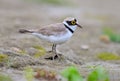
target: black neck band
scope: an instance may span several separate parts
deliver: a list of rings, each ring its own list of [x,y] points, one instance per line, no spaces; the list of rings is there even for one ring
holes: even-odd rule
[[[64,24],[65,27],[72,33],[74,33],[74,31],[66,25]]]

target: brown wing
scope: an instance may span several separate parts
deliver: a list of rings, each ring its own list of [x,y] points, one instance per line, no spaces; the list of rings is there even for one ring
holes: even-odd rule
[[[44,35],[50,36],[51,35],[57,35],[64,34],[66,31],[66,27],[65,29],[64,24],[60,23],[56,23],[58,24],[53,24],[46,26],[45,26],[42,28],[36,31],[36,33],[40,33]]]

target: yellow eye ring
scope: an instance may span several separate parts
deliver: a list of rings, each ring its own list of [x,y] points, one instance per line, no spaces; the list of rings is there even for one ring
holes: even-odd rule
[[[77,23],[75,21],[71,21],[71,24],[74,25]]]

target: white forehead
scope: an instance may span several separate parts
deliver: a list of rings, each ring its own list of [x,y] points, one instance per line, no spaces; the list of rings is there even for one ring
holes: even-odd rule
[[[75,19],[76,18],[70,17],[67,18],[63,20],[66,21],[71,21]]]

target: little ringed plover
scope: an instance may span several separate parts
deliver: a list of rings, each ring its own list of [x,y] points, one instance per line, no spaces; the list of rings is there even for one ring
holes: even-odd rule
[[[83,28],[78,24],[78,22],[75,18],[69,17],[65,19],[64,20],[62,23],[57,23],[45,26],[44,26],[41,28],[36,30],[32,30],[20,29],[19,32],[22,33],[31,33],[33,35],[38,37],[39,38],[49,42],[53,43],[52,50],[52,52],[56,54],[58,56],[57,52],[56,51],[56,46],[60,44],[64,43],[71,38],[73,34],[77,27]]]

